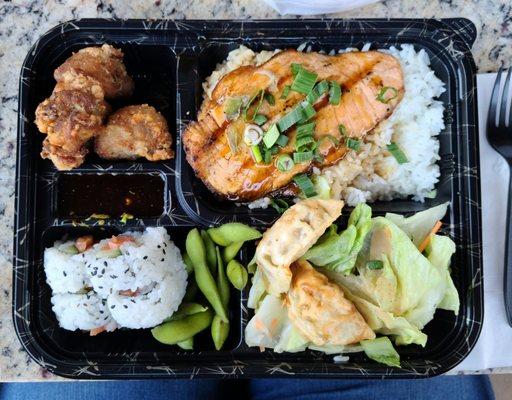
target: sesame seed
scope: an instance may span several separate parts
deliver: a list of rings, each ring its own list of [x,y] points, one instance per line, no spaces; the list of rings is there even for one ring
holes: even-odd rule
[[[147,255],[142,258],[145,260],[147,260],[148,256]]]
[[[108,265],[107,261],[104,261],[103,263],[106,268]]]
[[[127,305],[123,305],[124,308],[127,309],[128,309],[128,306]]]
[[[164,258],[163,259],[162,257],[161,262],[164,262]]]
[[[66,277],[67,277],[67,273],[65,271],[61,271],[63,272],[63,276]]]
[[[114,309],[115,307],[115,305],[113,305],[109,308]]]

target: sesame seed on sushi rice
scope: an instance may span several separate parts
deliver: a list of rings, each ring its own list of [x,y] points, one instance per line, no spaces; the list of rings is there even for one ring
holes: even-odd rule
[[[83,259],[87,285],[93,290],[88,294],[102,300],[116,326],[133,329],[154,327],[172,315],[178,308],[185,293],[187,282],[187,272],[179,250],[172,241],[164,228],[147,228],[144,232],[130,231],[99,242],[76,257]],[[76,329],[89,330],[83,326],[91,326],[90,319],[86,318],[87,323],[81,324],[74,319],[72,323],[63,324],[67,319],[63,307],[53,307],[61,326],[65,329]],[[94,333],[109,329],[111,327],[95,327]],[[45,262],[47,253],[52,254],[55,248],[45,249]],[[74,288],[79,292],[84,287],[77,284]],[[77,297],[74,304],[69,300],[67,305],[76,307]]]
[[[117,328],[117,323],[113,319],[107,307],[106,300],[102,299],[92,291],[83,294],[60,293],[54,294],[51,300],[53,306],[52,308],[58,320],[60,326],[67,330],[84,330],[89,331],[100,330],[112,331]]]

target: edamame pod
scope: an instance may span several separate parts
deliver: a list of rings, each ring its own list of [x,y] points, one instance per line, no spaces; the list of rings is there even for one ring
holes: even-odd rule
[[[211,333],[212,337],[216,350],[221,350],[222,347],[228,336],[229,332],[229,327],[230,329],[229,323],[224,322],[218,315],[215,315],[212,322],[211,327]]]
[[[176,320],[164,323],[152,329],[151,332],[154,338],[160,342],[166,344],[176,344],[185,341],[210,326],[213,318],[213,313],[209,308],[207,311],[195,314]]]
[[[222,303],[218,289],[209,269],[206,263],[206,251],[200,234],[197,228],[195,228],[188,233],[186,240],[186,246],[187,252],[191,259],[194,266],[195,277],[198,287],[212,306],[216,313],[226,322],[228,322],[227,313]]]
[[[183,253],[182,257],[186,267],[186,270],[189,275],[193,272],[194,268],[193,264],[190,258],[186,252],[184,253]]]
[[[207,264],[212,274],[215,275],[217,266],[217,262],[216,255],[215,246],[213,242],[207,232],[203,230],[201,230],[201,236],[203,240],[204,246],[205,244],[206,258]]]
[[[223,264],[222,259],[220,256],[220,251],[218,247],[216,247],[217,259],[218,263],[217,270],[218,268],[217,281],[217,285],[221,299],[225,309],[226,309],[227,311],[230,297],[230,289],[228,281],[226,276],[226,272]]]
[[[195,274],[190,274],[188,278],[188,281],[186,291],[182,301],[185,302],[192,302],[197,294],[198,288],[197,284],[195,280]]]
[[[262,235],[259,231],[253,228],[241,223],[234,222],[230,223],[224,224],[216,228],[212,228],[208,229],[208,233],[213,241],[217,244],[225,247],[230,245],[236,242],[243,242],[260,238]]]
[[[190,338],[176,344],[179,346],[179,347],[185,350],[193,350],[194,341],[194,337],[190,337]]]
[[[186,317],[190,315],[196,314],[199,313],[204,312],[209,309],[208,308],[198,303],[183,303],[179,306],[178,310],[171,315],[168,320],[170,321],[175,320]]]
[[[244,243],[245,242],[234,242],[228,246],[223,249],[223,261],[227,263],[236,257],[236,256],[240,250]]]
[[[228,279],[235,288],[239,290],[243,290],[247,283],[248,279],[248,275],[247,271],[244,266],[237,261],[233,260],[228,263],[226,271]]]

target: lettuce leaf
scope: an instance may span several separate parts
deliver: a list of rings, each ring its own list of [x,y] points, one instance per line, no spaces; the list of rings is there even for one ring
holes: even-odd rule
[[[431,231],[435,224],[443,218],[446,213],[449,202],[447,202],[442,204],[420,212],[416,213],[412,216],[407,218],[401,215],[392,213],[388,213],[384,216],[405,232],[416,246],[417,248]]]
[[[315,265],[326,269],[348,274],[352,271],[355,265],[359,251],[361,250],[365,238],[371,227],[371,208],[365,204],[359,204],[352,212],[349,218],[347,229],[337,235],[335,227],[327,231],[313,247],[306,252],[303,258]]]
[[[449,237],[445,236],[434,235],[424,251],[428,259],[433,266],[438,269],[445,281],[446,287],[444,296],[437,307],[442,309],[452,311],[457,315],[460,307],[460,302],[457,290],[451,277],[449,268],[452,255],[455,253],[456,249],[455,244]]]
[[[381,337],[374,339],[361,341],[361,345],[366,355],[370,358],[380,363],[390,366],[396,367],[400,367],[400,357],[394,348],[389,338],[385,337]]]

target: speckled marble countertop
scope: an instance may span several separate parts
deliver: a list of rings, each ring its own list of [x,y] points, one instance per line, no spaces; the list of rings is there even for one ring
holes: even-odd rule
[[[11,315],[12,236],[14,209],[15,148],[18,95],[18,76],[24,58],[30,47],[44,32],[63,21],[79,18],[107,17],[128,18],[220,19],[235,18],[280,18],[277,13],[259,0],[203,0],[165,1],[143,0],[129,3],[122,0],[103,1],[99,0],[17,0],[10,2],[4,1],[0,6],[0,92],[1,96],[0,119],[0,381],[31,381],[60,379],[48,373],[29,358],[21,348],[13,329]],[[466,17],[474,22],[478,30],[478,38],[472,50],[480,72],[495,71],[502,63],[510,65],[512,61],[512,3],[508,0],[432,0],[424,3],[413,0],[388,0],[373,5],[333,16],[342,18],[375,17],[397,18],[402,17],[431,18]]]

